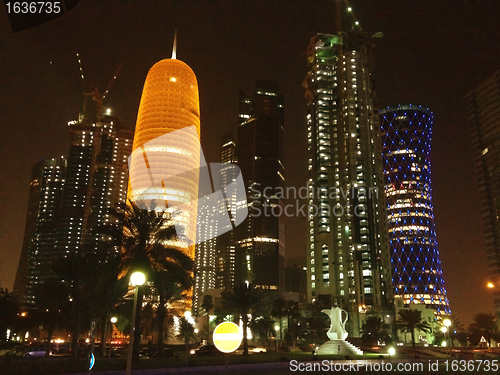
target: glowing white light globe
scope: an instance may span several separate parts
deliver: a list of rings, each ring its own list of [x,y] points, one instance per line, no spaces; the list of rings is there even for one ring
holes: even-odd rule
[[[146,276],[141,272],[134,272],[130,277],[130,284],[133,286],[137,286],[144,285],[144,284],[146,281]]]

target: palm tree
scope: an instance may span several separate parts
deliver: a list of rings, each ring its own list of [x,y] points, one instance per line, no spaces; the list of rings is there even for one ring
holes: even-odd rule
[[[214,305],[213,303],[213,299],[211,295],[206,294],[205,296],[204,294],[203,300],[201,306],[205,311],[207,316],[207,330],[208,334],[207,339],[207,344],[209,343],[210,335],[210,318],[209,313],[212,308],[213,310]]]
[[[288,316],[288,306],[285,300],[281,298],[277,298],[279,299],[274,300],[271,312],[271,315],[276,318],[279,319],[280,331],[280,339],[283,343],[283,334],[282,323],[282,319]]]
[[[164,350],[164,342],[166,338],[166,333],[165,328],[168,312],[170,311],[169,306],[176,301],[185,301],[190,298],[186,293],[186,288],[180,284],[174,282],[167,272],[163,272],[157,275],[154,290],[158,297],[158,302],[156,310],[157,328],[157,343],[160,356],[163,356]]]
[[[293,346],[296,346],[297,337],[299,332],[299,325],[297,324],[300,317],[300,307],[298,302],[294,301],[287,301],[287,316],[288,334],[292,336]],[[290,319],[293,322],[290,325]]]
[[[448,336],[450,340],[450,343],[451,347],[454,347],[454,340],[457,340],[457,334],[462,331],[464,330],[463,325],[458,317],[454,315],[452,315],[448,317],[446,316],[442,316],[438,317],[438,323],[442,326],[444,326],[444,321],[445,319],[449,319],[451,323],[451,325],[447,328]],[[435,334],[437,335],[442,331],[440,331]]]
[[[250,324],[250,328],[254,336],[259,338],[267,349],[269,345],[269,335],[274,332],[274,322],[271,318],[267,317],[260,317],[253,320]]]
[[[487,341],[491,348],[491,343],[492,335],[493,337],[497,331],[498,333],[497,317],[493,314],[479,313],[473,316],[473,320],[474,322],[470,325],[468,330],[471,334],[475,334],[483,336]]]
[[[194,261],[178,246],[178,240],[182,238],[182,233],[177,233],[171,214],[166,212],[156,212],[152,210],[142,209],[130,200],[123,210],[113,210],[112,213],[119,221],[118,225],[109,229],[108,234],[113,235],[116,244],[120,249],[121,263],[120,261],[121,276],[128,280],[131,274],[136,271],[140,271],[147,275],[147,281],[153,285],[160,300],[158,344],[162,348],[164,339],[163,330],[164,322],[166,314],[164,310],[165,305],[172,296],[182,296],[178,291],[185,291],[191,289],[194,269]],[[135,330],[134,345],[134,359],[138,360],[141,333],[140,328]],[[136,327],[140,327],[140,309],[138,309]],[[143,289],[139,288],[138,300],[142,301]]]
[[[98,280],[100,271],[99,265],[102,259],[101,254],[93,251],[87,248],[83,248],[80,252],[67,255],[57,259],[52,264],[51,269],[58,279],[63,280],[62,287],[67,289],[66,297],[70,305],[69,309],[70,325],[72,329],[72,353],[73,359],[78,359],[78,342],[82,321],[89,321],[91,317],[98,315],[98,310],[100,306],[100,302],[95,299],[97,291],[103,289],[103,286],[96,284],[96,280]]]
[[[405,309],[400,311],[399,312],[399,316],[396,322],[396,327],[401,331],[405,333],[410,331],[412,340],[412,347],[415,348],[415,328],[425,333],[430,333],[430,325],[423,319],[421,315],[421,311],[414,309]]]
[[[364,340],[369,341],[373,341],[377,342],[380,339],[386,336],[385,330],[387,329],[387,325],[383,323],[383,319],[375,315],[370,315],[365,320],[362,325],[362,336]]]
[[[34,321],[43,326],[47,333],[46,352],[46,356],[48,356],[51,348],[51,342],[55,328],[61,324],[64,316],[69,313],[70,303],[68,296],[70,292],[66,285],[62,284],[59,280],[52,279],[48,279],[45,283],[37,285],[35,289],[36,300],[35,309],[27,313],[34,316]]]
[[[9,293],[7,289],[0,288],[0,334],[3,336],[0,336],[0,340],[6,340],[6,335],[7,329],[12,329],[19,311],[19,307],[15,297],[12,293]]]
[[[178,339],[183,341],[185,344],[185,357],[186,365],[188,365],[189,359],[189,343],[195,339],[195,332],[194,327],[185,317],[181,317],[180,320],[179,332],[177,336]]]
[[[253,312],[258,308],[260,300],[260,291],[256,290],[252,284],[243,283],[234,287],[233,291],[222,291],[222,304],[225,310],[228,312],[236,313],[241,318],[243,325],[243,355],[248,356],[248,347],[247,328],[249,324],[249,319],[248,315]]]

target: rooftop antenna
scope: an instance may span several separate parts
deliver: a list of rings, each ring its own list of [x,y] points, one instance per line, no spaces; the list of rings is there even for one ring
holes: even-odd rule
[[[177,41],[177,28],[175,29],[173,45],[172,56],[171,58],[174,59],[176,59],[176,55]]]

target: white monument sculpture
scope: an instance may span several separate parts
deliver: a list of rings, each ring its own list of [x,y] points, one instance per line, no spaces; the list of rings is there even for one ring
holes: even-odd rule
[[[320,312],[327,314],[329,316],[331,325],[327,333],[327,335],[330,340],[319,347],[314,353],[318,355],[361,355],[364,353],[359,349],[345,340],[347,338],[348,334],[345,328],[345,325],[348,319],[348,313],[344,310],[338,307],[333,307],[330,309],[324,309]],[[345,318],[342,320],[342,313],[345,313]]]
[[[327,333],[328,338],[331,340],[338,340],[336,339],[344,340],[347,338],[348,334],[345,328],[346,321],[348,320],[348,315],[346,311],[337,307],[333,307],[330,309],[324,309],[320,312],[327,314],[329,316],[331,324],[330,328]],[[346,315],[344,320],[342,322],[342,311]]]

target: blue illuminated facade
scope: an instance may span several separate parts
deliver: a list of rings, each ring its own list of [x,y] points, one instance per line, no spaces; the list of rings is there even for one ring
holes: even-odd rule
[[[427,108],[410,104],[386,108],[380,111],[385,184],[390,243],[392,259],[394,294],[396,298],[402,298],[404,305],[417,304],[436,309],[439,314],[449,314],[450,310],[442,272],[436,235],[432,199],[430,155],[433,119],[433,113]]]

